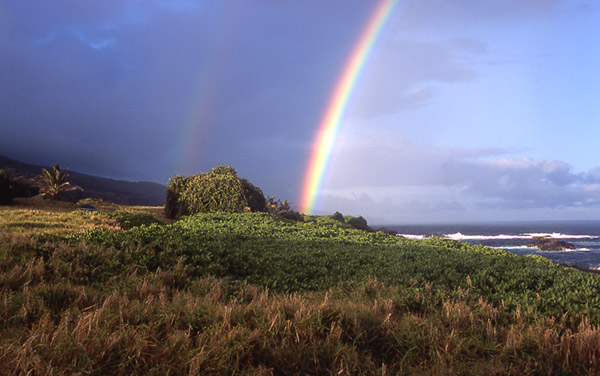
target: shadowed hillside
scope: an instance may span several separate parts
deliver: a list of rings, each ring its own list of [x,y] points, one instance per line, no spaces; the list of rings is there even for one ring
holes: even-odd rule
[[[70,175],[69,182],[74,186],[82,188],[65,192],[65,198],[72,200],[77,200],[85,198],[99,198],[123,205],[144,205],[157,206],[164,205],[166,186],[152,182],[131,182],[94,176],[72,171],[68,171]],[[14,160],[0,155],[0,169],[5,171],[16,184],[20,195],[29,196],[37,194],[39,189],[41,169],[51,167],[33,165]]]

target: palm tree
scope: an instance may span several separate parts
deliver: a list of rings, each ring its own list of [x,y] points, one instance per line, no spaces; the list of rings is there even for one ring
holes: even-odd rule
[[[41,192],[45,195],[49,196],[51,200],[55,200],[60,191],[64,190],[70,185],[67,181],[69,174],[61,171],[58,163],[52,166],[52,170],[50,172],[44,168],[42,170],[42,176],[43,184],[41,188]]]

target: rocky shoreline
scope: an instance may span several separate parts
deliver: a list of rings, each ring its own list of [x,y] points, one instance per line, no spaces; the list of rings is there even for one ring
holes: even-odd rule
[[[550,252],[554,252],[568,250],[573,250],[577,248],[573,244],[557,239],[553,238],[549,236],[533,236],[533,242],[526,247],[537,248],[541,251]]]

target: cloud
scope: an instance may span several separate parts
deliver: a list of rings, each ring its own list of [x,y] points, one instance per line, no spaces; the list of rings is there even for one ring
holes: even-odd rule
[[[439,0],[414,1],[407,8],[408,15],[403,18],[402,29],[410,31],[424,29],[451,32],[461,29],[467,24],[478,26],[484,23],[489,25],[491,23],[510,24],[514,25],[515,22],[525,22],[539,20],[543,17],[564,10],[565,2],[558,0],[490,0],[486,1],[472,0],[457,0],[451,1]],[[428,22],[420,22],[424,19],[428,19]]]
[[[582,178],[585,183],[592,184],[599,184],[600,182],[600,167],[597,167],[590,170],[586,173],[584,174]]]
[[[413,142],[404,137],[401,129],[396,129],[391,125],[387,127],[349,127],[339,134],[333,153],[329,176],[332,188],[364,185],[366,181],[371,186],[381,187],[403,185],[456,185],[457,178],[454,174],[453,167],[463,161],[473,161],[507,154],[511,150],[498,148],[460,149]]]
[[[515,208],[524,207],[554,208],[563,207],[575,207],[585,205],[598,206],[600,202],[600,195],[585,188],[583,174],[575,174],[567,163],[553,160],[536,160],[529,158],[511,158],[506,157],[487,161],[475,160],[460,161],[450,166],[456,178],[456,183],[463,185],[465,191],[482,199],[480,206],[488,206],[495,207],[501,205]]]
[[[32,4],[14,0],[0,3],[0,152],[35,163],[59,163],[72,169],[117,178],[163,181],[177,173],[193,174],[227,162],[269,194],[292,200],[297,195],[312,140],[339,75],[373,7],[371,2],[352,0],[286,2],[267,0],[244,2],[202,0],[56,1]],[[415,134],[427,135],[433,128],[449,127],[442,107],[434,107],[443,94],[478,82],[482,62],[512,60],[514,56],[495,56],[495,39],[488,36],[507,26],[521,25],[561,8],[558,1],[476,0],[430,0],[401,3],[374,49],[356,87],[345,121],[356,123],[339,134],[332,160],[324,202],[340,203],[359,214],[372,207],[375,213],[427,213],[434,218],[437,213],[464,215],[480,206],[499,211],[502,207],[567,208],[597,205],[600,168],[578,174],[569,164],[556,160],[516,158],[515,150],[503,148],[458,148],[414,142]],[[413,139],[402,137],[407,128]]]
[[[405,6],[401,6],[377,43],[359,80],[353,100],[353,107],[349,115],[360,117],[371,117],[411,110],[430,103],[440,91],[441,84],[467,83],[476,80],[481,65],[512,63],[519,60],[517,56],[494,56],[494,50],[488,46],[489,41],[498,38],[492,35],[499,28],[514,27],[543,23],[548,16],[567,11],[577,11],[558,0],[492,0],[488,1],[468,0],[449,1],[441,0],[412,1]]]
[[[364,216],[370,224],[378,224],[408,222],[412,223],[423,222],[442,222],[450,220],[457,221],[469,215],[469,209],[465,204],[455,200],[449,195],[445,195],[448,189],[437,187],[422,187],[422,191],[427,191],[428,195],[409,193],[411,189],[404,189],[404,187],[396,187],[394,193],[382,192],[376,187],[363,187],[364,190],[353,192],[349,190],[344,192],[327,191],[319,197],[317,214],[326,215],[332,214],[336,211],[342,211],[344,215]],[[439,194],[431,194],[435,191]]]
[[[463,149],[413,143],[391,132],[369,129],[347,133],[338,147],[330,169],[322,201],[324,208],[334,209],[334,205],[343,203],[348,207],[378,216],[390,218],[390,213],[409,213],[414,215],[435,217],[436,214],[453,213],[457,216],[465,216],[477,212],[522,212],[526,210],[561,210],[600,209],[600,167],[584,172],[574,172],[572,167],[564,161],[510,156],[515,152],[508,149]]]
[[[359,2],[341,12],[337,5],[314,2],[307,5],[265,1],[242,4],[207,1],[129,1],[78,2],[60,1],[39,4],[34,11],[24,2],[9,2],[0,6],[0,103],[11,111],[3,111],[0,147],[6,155],[37,163],[57,161],[76,170],[119,178],[146,179],[163,182],[176,173],[189,174],[209,169],[220,163],[228,163],[244,171],[268,193],[282,195],[298,186],[307,150],[338,72],[354,40],[350,37],[362,23],[370,5]],[[182,171],[178,165],[184,142],[190,168]],[[341,22],[331,23],[333,17]]]
[[[415,39],[410,39],[403,37],[378,48],[370,59],[361,77],[353,99],[354,107],[350,114],[365,117],[369,117],[396,112],[400,110],[413,109],[427,103],[435,96],[437,89],[436,85],[441,83],[448,84],[471,81],[477,77],[473,63],[486,54],[486,45],[473,39],[459,38],[443,38],[431,40]]]

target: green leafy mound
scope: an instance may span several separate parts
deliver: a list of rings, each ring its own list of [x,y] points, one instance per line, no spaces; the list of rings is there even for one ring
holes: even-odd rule
[[[168,226],[153,225],[136,227],[119,233],[102,230],[94,230],[78,236],[90,242],[124,251],[132,257],[134,262],[152,271],[170,269],[181,261],[195,277],[210,276],[236,281],[243,281],[284,292],[328,289],[341,283],[361,283],[373,277],[386,284],[402,286],[429,283],[437,289],[452,294],[458,289],[468,289],[493,304],[504,306],[507,310],[528,310],[566,319],[587,315],[593,323],[600,323],[600,276],[556,265],[544,259],[533,257],[522,257],[503,251],[441,239],[416,241],[375,232],[360,231],[329,217],[306,217],[304,222],[289,221],[266,213],[209,213],[194,215]]]
[[[265,211],[267,207],[266,200],[261,190],[246,179],[239,178],[235,169],[226,165],[220,165],[206,173],[201,173],[191,176],[176,176],[170,179],[167,189],[165,211],[167,218],[176,219],[197,213],[212,212],[232,212],[255,211]]]

